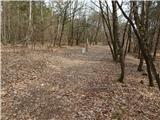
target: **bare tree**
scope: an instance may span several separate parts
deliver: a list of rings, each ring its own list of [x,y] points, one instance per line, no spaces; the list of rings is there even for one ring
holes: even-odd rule
[[[140,35],[140,31],[138,30],[138,26],[135,26],[135,25],[132,20],[128,17],[124,11],[121,6],[118,2],[117,0],[116,2],[117,4],[122,13],[127,20],[128,20],[132,27],[138,40],[139,46],[143,56],[147,65],[147,69],[150,69],[151,72],[155,78],[159,88],[160,90],[160,80],[159,75],[153,62],[153,60],[149,50],[146,43],[145,44],[146,40],[145,42],[145,38],[146,37],[142,38],[142,34],[141,36],[142,32]],[[152,84],[153,82],[151,78],[150,77],[151,76],[148,76],[149,78],[149,85],[152,86],[154,85]],[[137,5],[136,7],[136,3],[137,2],[133,1],[133,9],[136,9]],[[138,14],[135,10],[134,13],[134,17],[137,17]],[[136,19],[135,18],[135,22],[137,22],[136,20],[140,20],[139,19]],[[146,70],[148,71],[148,75],[149,73],[150,75],[149,70]],[[144,28],[146,27],[144,26],[143,26]],[[149,66],[151,67],[148,67]]]

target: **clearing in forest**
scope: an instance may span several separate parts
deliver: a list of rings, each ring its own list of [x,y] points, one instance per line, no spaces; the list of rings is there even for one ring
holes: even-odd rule
[[[141,120],[146,120],[150,119],[155,120],[160,120],[160,95],[157,86],[153,88],[148,88],[148,78],[137,72],[137,68],[138,60],[133,57],[128,55],[126,61],[126,76],[124,80],[124,85],[116,81],[119,76],[119,65],[113,62],[109,49],[105,46],[100,46],[96,45],[89,48],[88,52],[84,54],[81,53],[81,47],[76,47],[56,48],[52,50],[28,50],[25,54],[21,51],[13,52],[2,49],[2,119],[5,120],[77,120],[83,120],[87,119],[92,120],[104,120],[117,119],[134,120],[132,119]],[[143,84],[139,83],[142,81],[144,82]]]

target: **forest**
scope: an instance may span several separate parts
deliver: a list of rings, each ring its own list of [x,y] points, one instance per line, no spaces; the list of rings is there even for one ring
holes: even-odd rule
[[[1,51],[1,119],[6,120],[160,120],[160,29],[160,1],[154,0],[150,1],[144,0],[91,0],[45,0],[35,1],[31,0],[21,1],[8,1],[0,0]]]

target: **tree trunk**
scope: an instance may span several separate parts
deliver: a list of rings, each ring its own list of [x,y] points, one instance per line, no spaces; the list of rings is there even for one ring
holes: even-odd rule
[[[64,30],[65,20],[66,19],[64,14],[64,17],[62,21],[61,32],[60,31],[59,43],[59,47],[61,47],[61,43]]]
[[[131,30],[131,25],[129,23],[128,30],[128,46],[127,50],[128,48],[127,52],[130,53],[131,51],[131,39],[132,35],[131,37],[132,28]],[[129,17],[132,21],[132,13],[133,15],[132,8],[132,3],[130,1],[130,12]]]
[[[95,35],[93,41],[93,43],[94,41],[96,46],[97,44],[97,37],[100,26],[100,19],[99,17],[98,24]]]
[[[117,51],[115,45],[115,41],[114,43],[112,31],[109,18],[108,14],[107,13],[107,18],[105,17],[102,5],[102,2],[99,0],[100,9],[101,13],[103,26],[105,35],[109,46],[110,48],[110,50],[112,54],[113,61],[117,61],[118,60]],[[111,40],[111,44],[108,38],[108,35],[106,30],[106,26],[104,25],[108,25],[107,26]],[[107,11],[109,14],[108,10],[108,6],[107,9]]]
[[[44,22],[43,13],[43,4],[41,0],[40,4],[41,12],[41,24],[43,27]],[[41,34],[41,44],[43,47],[44,43],[44,31],[42,31]]]
[[[124,71],[125,67],[124,60],[124,56],[122,44],[120,43],[119,36],[119,27],[118,22],[117,11],[116,2],[114,1],[112,1],[113,13],[113,32],[114,40],[116,43],[117,48],[118,46],[119,52],[119,57],[120,55],[119,59],[121,70],[121,74],[119,79],[118,80],[119,82],[123,82],[124,76]]]
[[[160,39],[160,28],[159,26],[158,33],[155,46],[153,57],[154,61],[155,60],[158,47]]]
[[[143,67],[142,69],[143,65],[143,60],[144,60],[142,55],[140,51],[140,60],[137,71],[141,72],[142,70],[143,72]]]

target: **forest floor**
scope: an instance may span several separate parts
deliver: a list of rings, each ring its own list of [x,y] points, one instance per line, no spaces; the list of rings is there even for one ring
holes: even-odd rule
[[[81,47],[72,47],[56,48],[52,50],[29,50],[25,52],[19,51],[14,52],[5,48],[1,50],[2,52],[2,88],[1,92],[2,96],[2,119],[5,120],[114,120],[160,120],[160,93],[156,85],[152,88],[148,88],[148,80],[147,76],[143,75],[143,72],[137,72],[137,68],[138,60],[129,54],[126,59],[126,76],[124,80],[124,84],[117,82],[119,75],[119,65],[113,62],[109,50],[106,46],[93,46],[89,48],[89,52],[84,54],[81,53]],[[160,72],[160,63],[157,62],[157,68]],[[142,84],[139,82],[141,81],[145,82]]]

